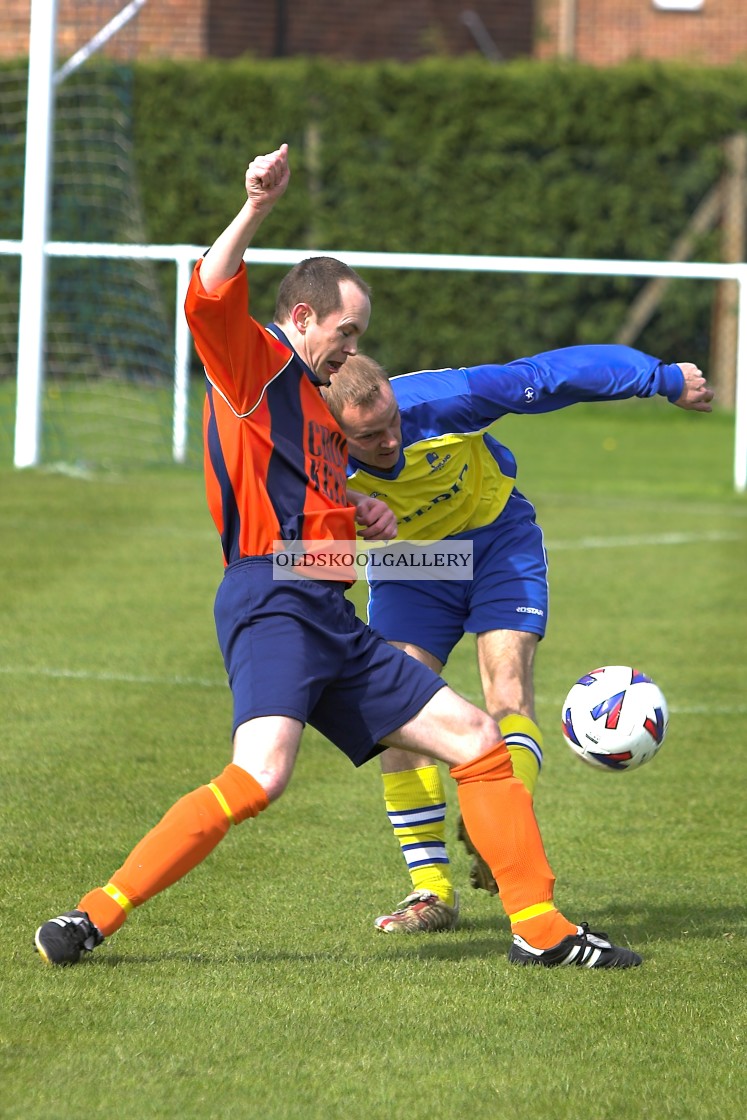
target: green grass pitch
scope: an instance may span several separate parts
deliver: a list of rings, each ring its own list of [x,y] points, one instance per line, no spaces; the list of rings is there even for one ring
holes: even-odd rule
[[[270,811],[233,832],[203,866],[133,915],[127,926],[77,969],[47,969],[32,951],[33,929],[109,877],[135,842],[180,795],[218,773],[229,756],[230,700],[213,630],[212,601],[222,566],[198,471],[168,467],[75,478],[49,472],[0,470],[0,1086],[3,1120],[36,1120],[57,1115],[124,1120],[431,1120],[434,1115],[486,1120],[736,1120],[747,1112],[745,1053],[745,641],[747,637],[747,501],[731,492],[733,415],[686,415],[662,402],[581,407],[544,418],[507,418],[496,430],[518,455],[520,488],[536,502],[550,557],[552,617],[537,665],[538,713],[547,744],[536,803],[563,910],[636,946],[646,958],[642,969],[618,974],[513,969],[507,964],[508,924],[497,901],[469,889],[467,858],[454,839],[456,794],[449,780],[448,835],[455,879],[462,890],[463,926],[453,934],[395,939],[375,932],[372,919],[405,896],[409,882],[385,817],[377,765],[356,771],[315,733],[307,731],[290,789]],[[559,737],[560,704],[575,677],[601,663],[635,663],[660,683],[672,709],[668,739],[654,762],[630,774],[597,773],[575,759]],[[464,640],[446,668],[450,684],[479,700],[473,642]]]

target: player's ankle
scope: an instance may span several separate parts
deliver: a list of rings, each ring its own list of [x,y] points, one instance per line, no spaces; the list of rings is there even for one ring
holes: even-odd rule
[[[577,926],[566,919],[557,909],[553,908],[545,913],[518,921],[512,921],[511,925],[512,933],[519,935],[532,946],[539,949],[548,949],[558,944],[564,937],[575,934],[577,930]]]

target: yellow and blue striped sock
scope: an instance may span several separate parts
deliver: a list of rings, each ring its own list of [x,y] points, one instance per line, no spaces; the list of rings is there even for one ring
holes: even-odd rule
[[[499,721],[499,728],[510,754],[515,776],[520,779],[531,795],[533,795],[543,761],[543,738],[540,729],[530,718],[519,714],[510,714]]]
[[[407,865],[414,890],[427,890],[437,895],[450,906],[454,904],[454,889],[448,875],[449,859],[445,844],[445,822],[446,802],[443,784],[437,765],[383,774],[386,807],[389,819]]]

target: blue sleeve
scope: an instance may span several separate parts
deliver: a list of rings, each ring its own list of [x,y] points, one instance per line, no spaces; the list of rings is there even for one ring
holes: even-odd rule
[[[406,446],[423,439],[436,438],[450,431],[467,432],[487,427],[496,417],[492,417],[487,423],[476,421],[467,369],[448,368],[437,370],[425,370],[393,377],[390,382],[400,409],[402,424],[403,441]]]
[[[531,414],[554,411],[575,403],[663,395],[672,403],[678,400],[684,388],[684,377],[678,365],[663,363],[656,358],[625,346],[615,345],[590,345],[564,348],[517,360],[505,365],[480,365],[463,370],[469,386],[475,427],[486,426],[507,413]]]

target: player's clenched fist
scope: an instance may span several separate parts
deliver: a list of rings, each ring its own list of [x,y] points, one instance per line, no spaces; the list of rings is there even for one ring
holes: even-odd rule
[[[713,390],[709,387],[701,370],[694,363],[685,362],[678,363],[684,377],[684,388],[680,398],[674,403],[685,409],[710,412],[712,409],[711,405],[714,395]]]
[[[256,156],[250,163],[246,171],[245,184],[248,200],[259,204],[273,204],[284,192],[289,182],[290,172],[288,161],[288,144],[283,144],[276,150],[268,154]]]

